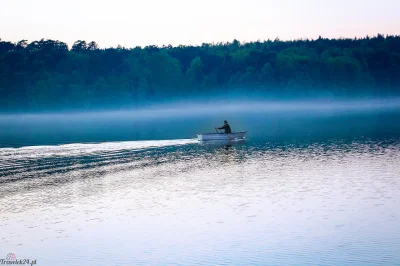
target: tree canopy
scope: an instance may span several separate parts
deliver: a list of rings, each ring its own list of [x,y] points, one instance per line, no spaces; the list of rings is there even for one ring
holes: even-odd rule
[[[253,93],[261,95],[277,95],[288,97],[388,95],[398,95],[400,91],[400,36],[379,36],[350,39],[327,39],[321,37],[315,40],[298,40],[288,41],[272,40],[243,43],[236,41],[224,43],[203,44],[199,46],[154,46],[127,48],[122,47],[101,49],[96,42],[76,41],[70,49],[66,43],[55,40],[42,40],[30,42],[23,40],[16,43],[0,40],[0,111],[7,111],[94,108],[104,106],[133,106],[155,101],[166,101],[172,99],[189,99],[193,97],[212,97],[217,94],[232,95],[238,96]]]

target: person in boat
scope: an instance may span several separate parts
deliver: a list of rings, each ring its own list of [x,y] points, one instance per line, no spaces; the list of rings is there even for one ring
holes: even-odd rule
[[[223,129],[226,131],[223,133],[227,134],[231,133],[231,129],[226,119],[224,122],[224,126],[218,128],[218,127],[215,129]]]

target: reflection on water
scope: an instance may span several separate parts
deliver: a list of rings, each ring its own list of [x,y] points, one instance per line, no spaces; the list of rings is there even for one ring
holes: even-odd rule
[[[215,140],[205,141],[199,142],[199,145],[202,145],[211,148],[224,148],[225,150],[229,150],[234,146],[238,147],[245,144],[246,143],[246,139],[236,139],[234,140]]]
[[[289,140],[282,142],[251,140],[232,142],[213,142],[201,143],[194,139],[159,141],[109,142],[94,144],[74,144],[0,149],[0,258],[11,251],[19,257],[36,258],[39,265],[279,265],[397,265],[400,261],[399,201],[400,196],[400,142],[398,138],[346,140],[336,139],[323,141]]]

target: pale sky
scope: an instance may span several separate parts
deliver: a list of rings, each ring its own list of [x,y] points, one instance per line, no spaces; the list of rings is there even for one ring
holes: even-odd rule
[[[31,41],[43,38],[64,41],[70,46],[77,40],[96,41],[102,48],[120,45],[127,47],[170,44],[174,46],[181,44],[186,45],[237,40],[245,42],[278,38],[283,40],[303,38],[316,38],[320,35],[324,37],[362,37],[379,33],[400,35],[400,0],[254,0],[204,0],[200,1],[180,0],[150,0],[144,1],[128,0],[98,1],[90,0],[71,0],[67,1],[47,0],[1,0],[0,17],[0,39],[15,42],[24,39]]]

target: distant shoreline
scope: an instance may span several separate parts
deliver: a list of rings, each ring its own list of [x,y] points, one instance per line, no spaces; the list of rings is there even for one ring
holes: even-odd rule
[[[378,36],[350,39],[325,39],[284,41],[280,40],[244,43],[238,41],[198,46],[154,46],[127,48],[123,47],[100,49],[95,42],[76,41],[70,49],[64,42],[52,40],[9,42],[0,40],[0,113],[61,111],[72,110],[123,109],[172,102],[211,101],[221,99],[268,99],[275,100],[316,99],[346,99],[399,97],[400,91],[400,36]]]

